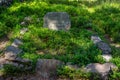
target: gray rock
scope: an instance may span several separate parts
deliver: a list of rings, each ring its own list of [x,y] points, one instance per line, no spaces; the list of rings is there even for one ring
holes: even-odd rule
[[[103,64],[97,63],[90,63],[92,64],[88,64],[85,68],[85,71],[88,72],[97,73],[101,75],[99,76],[103,79],[101,80],[107,80],[108,76],[108,75],[110,72],[112,70],[118,67],[115,67],[117,66],[112,63],[107,63]]]
[[[4,58],[7,60],[15,60],[17,58],[17,54],[16,54],[10,52],[6,53],[5,53],[4,57],[5,56]]]
[[[44,27],[54,30],[69,30],[71,26],[71,22],[69,16],[66,12],[48,12],[44,17],[44,23],[43,27]]]
[[[8,46],[5,51],[4,53],[5,59],[10,60],[14,60],[18,57],[16,56],[22,52],[22,50],[16,47],[12,46]]]
[[[5,53],[8,53],[19,54],[23,51],[22,50],[16,47],[12,46],[8,46],[5,51]]]
[[[102,42],[98,42],[97,44],[98,48],[102,50],[103,54],[110,54],[112,51],[110,47],[107,43],[100,41]]]
[[[20,40],[18,39],[15,39],[12,44],[11,46],[18,47],[24,43]]]
[[[100,37],[96,35],[92,35],[91,37],[91,41],[92,40],[94,44],[98,44],[97,43],[102,41]]]
[[[104,58],[106,62],[108,62],[112,59],[112,55],[110,54],[102,54],[103,60]]]
[[[108,54],[112,52],[112,51],[110,47],[107,43],[103,42],[100,37],[96,35],[92,35],[91,38],[91,39],[96,46],[100,49],[102,50],[103,54]]]
[[[36,65],[36,70],[37,76],[41,76],[43,79],[47,80],[52,76],[53,78],[55,74],[56,76],[56,71],[57,67],[62,65],[63,63],[61,61],[52,59],[39,59]]]

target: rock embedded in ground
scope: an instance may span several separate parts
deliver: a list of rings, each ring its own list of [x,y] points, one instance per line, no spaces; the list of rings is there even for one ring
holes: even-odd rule
[[[43,27],[44,27],[54,30],[69,30],[71,26],[71,22],[69,16],[66,12],[48,12],[44,17],[44,23]]]
[[[110,54],[112,51],[109,45],[106,43],[102,41],[97,43],[98,48],[102,50],[103,54]]]
[[[101,50],[102,50],[103,54],[110,54],[112,51],[110,47],[107,43],[103,42],[100,37],[96,35],[92,35],[91,38],[91,39],[96,46]]]
[[[106,62],[108,62],[112,59],[112,55],[110,54],[102,54],[103,60],[104,58]]]
[[[98,63],[90,63],[92,64],[88,64],[85,68],[86,73],[87,72],[96,73],[100,74],[100,78],[101,76],[102,80],[106,80],[108,77],[108,73],[109,75],[110,71],[118,67],[115,67],[117,66],[112,63],[106,63],[102,64]]]
[[[22,52],[22,50],[16,47],[12,46],[8,46],[4,52],[4,55],[5,59],[10,60],[14,60],[18,57],[16,56]]]
[[[97,43],[102,41],[100,37],[96,35],[92,35],[91,37],[91,41],[92,40],[94,44],[98,44]]]
[[[36,65],[36,72],[37,76],[41,77],[43,80],[50,80],[48,79],[52,77],[53,79],[54,80],[55,79],[57,75],[56,74],[57,67],[63,65],[63,63],[61,61],[53,59],[39,59]]]
[[[5,51],[5,53],[8,53],[19,54],[23,51],[22,50],[16,47],[12,46],[8,46]]]
[[[5,56],[4,58],[7,60],[15,60],[17,58],[17,54],[15,54],[8,52],[10,53],[5,53],[4,57]]]
[[[11,45],[11,46],[18,47],[24,43],[20,40],[18,39],[15,39]]]

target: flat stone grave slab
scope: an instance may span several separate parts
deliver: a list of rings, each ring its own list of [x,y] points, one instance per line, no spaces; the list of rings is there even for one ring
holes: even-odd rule
[[[69,16],[66,12],[48,12],[44,17],[44,22],[43,27],[44,27],[54,30],[69,30],[71,26],[71,22]]]

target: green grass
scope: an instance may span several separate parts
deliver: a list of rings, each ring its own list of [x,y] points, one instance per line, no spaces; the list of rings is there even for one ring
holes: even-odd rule
[[[0,37],[4,36],[5,35],[9,35],[11,41],[12,41],[16,38],[19,38],[20,35],[19,32],[22,27],[26,27],[30,30],[22,37],[24,44],[19,48],[23,49],[24,53],[25,54],[19,55],[23,58],[27,58],[31,60],[32,60],[34,67],[37,60],[37,59],[41,59],[45,58],[50,59],[57,59],[62,61],[66,63],[71,62],[72,64],[76,64],[81,67],[86,65],[90,63],[95,63],[100,62],[98,63],[102,63],[106,62],[102,59],[101,54],[103,53],[99,50],[97,48],[90,39],[91,35],[95,33],[99,35],[102,39],[106,41],[104,37],[105,34],[109,35],[113,40],[115,42],[119,44],[120,42],[120,22],[119,24],[120,18],[120,5],[114,2],[110,3],[106,2],[105,3],[99,2],[100,3],[94,2],[87,2],[81,1],[77,2],[67,1],[55,1],[51,0],[43,1],[42,0],[38,2],[37,0],[32,0],[34,1],[26,1],[22,3],[17,2],[16,0],[10,7],[6,8],[2,7],[1,9],[0,7]],[[44,15],[48,12],[67,12],[70,16],[71,21],[72,25],[70,30],[66,32],[64,31],[55,31],[43,28],[43,19]],[[120,55],[119,57],[120,50],[112,46],[112,50],[113,59],[110,61],[114,63],[119,67],[120,70]],[[30,22],[26,25],[25,26],[21,26],[20,24],[26,16],[32,17],[32,21]],[[78,74],[78,78],[82,76],[80,74],[84,75],[80,72],[73,71],[73,73],[67,74],[66,73],[68,72],[62,72],[62,74],[66,74],[69,78],[71,74],[73,79],[74,76],[75,78],[75,74]],[[119,75],[115,73],[110,78],[114,79]],[[45,54],[40,54],[40,52],[42,52]],[[39,21],[36,20],[39,18]],[[6,71],[10,72],[9,70]],[[91,30],[93,31],[88,31]]]

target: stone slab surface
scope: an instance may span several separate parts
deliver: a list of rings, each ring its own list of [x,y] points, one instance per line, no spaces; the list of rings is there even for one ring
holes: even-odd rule
[[[48,12],[44,17],[44,23],[43,27],[44,27],[54,30],[69,30],[71,26],[71,22],[69,16],[66,12]]]

